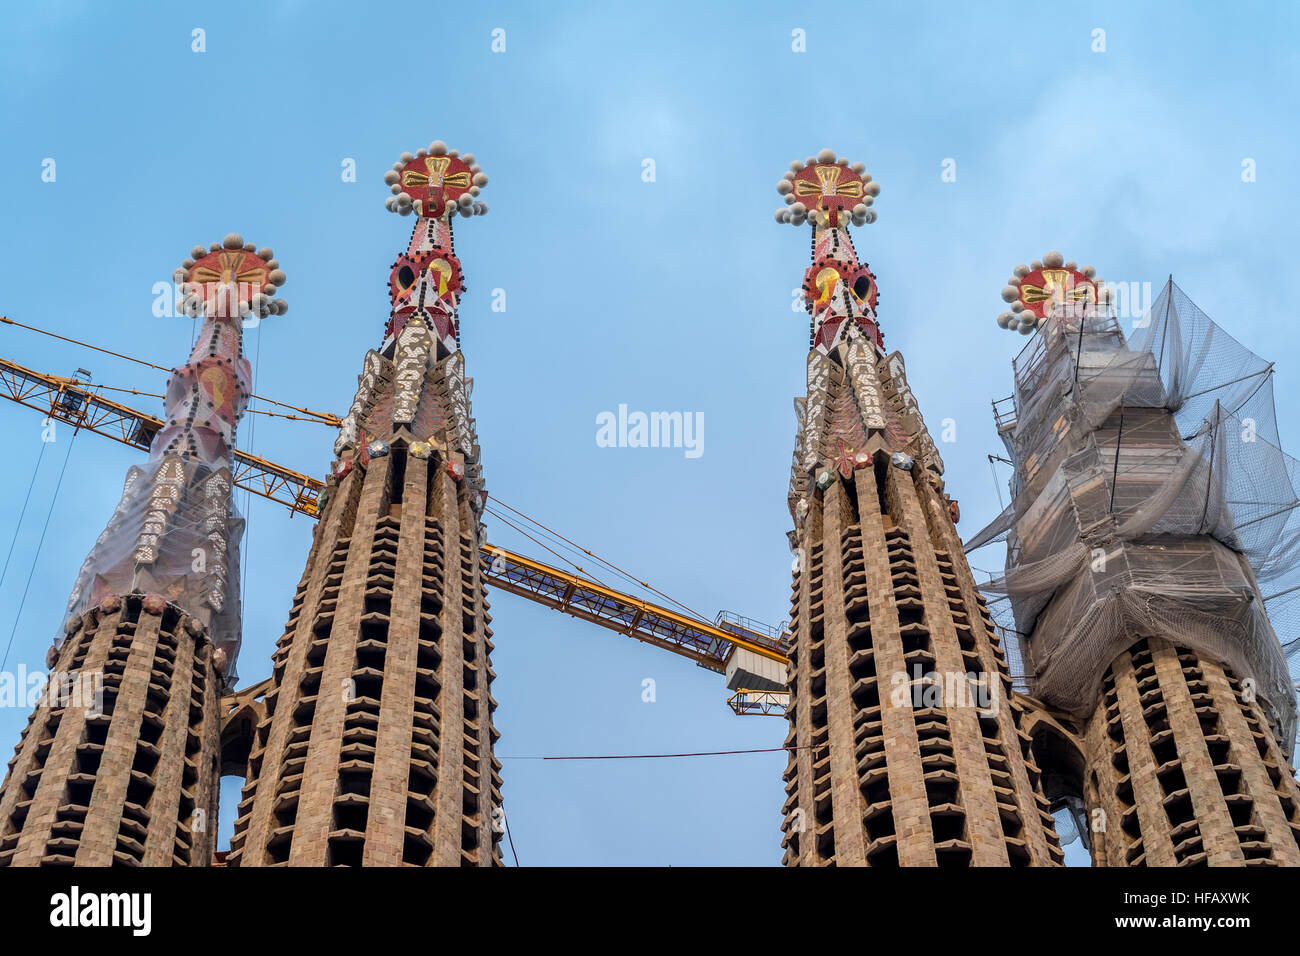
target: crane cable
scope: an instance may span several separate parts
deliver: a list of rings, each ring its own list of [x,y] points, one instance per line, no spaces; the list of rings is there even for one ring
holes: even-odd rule
[[[485,512],[493,516],[552,554],[561,561],[571,566],[582,575],[587,577],[596,583],[608,588],[610,587],[594,575],[550,547],[490,508],[485,506]]]
[[[698,612],[645,582],[562,535],[533,518],[512,507],[494,496],[488,495],[489,498],[517,515],[535,525],[606,566],[626,579],[661,597],[667,601],[683,609],[702,622],[712,625],[710,620]]]
[[[23,324],[4,316],[0,316],[0,322],[12,325],[97,351],[130,361],[154,369],[170,373],[170,369],[127,355],[71,338],[36,327]]]
[[[0,316],[0,322],[35,332],[106,354],[133,362],[146,367],[171,374],[173,370],[138,358],[55,333],[38,327],[26,325],[5,316]],[[319,412],[253,394],[250,398],[299,412],[312,417],[304,419],[298,419],[290,414],[277,416],[301,420],[313,421],[334,426],[340,425],[341,420],[331,413]],[[263,414],[274,415],[269,412],[259,412]],[[151,394],[141,392],[137,394]]]
[[[85,390],[89,392],[102,390],[124,392],[140,396],[157,398],[161,399],[166,397],[159,393],[152,393],[132,388],[120,387],[116,387],[99,383],[89,383],[85,386]]]
[[[806,749],[815,750],[826,748],[827,744],[806,744],[777,747],[700,752],[585,755],[500,755],[499,760],[528,760],[561,761],[637,759],[659,759],[737,755],[780,752],[795,752]]]
[[[240,586],[241,601],[246,593],[248,570],[248,557],[251,535],[252,490],[248,489],[245,495],[245,518],[242,537],[243,553],[241,560],[242,580]],[[254,362],[252,369],[254,389],[257,382],[260,369],[260,323],[257,329]],[[250,421],[248,451],[251,453],[254,446],[256,419]]]
[[[604,586],[609,587],[607,583],[597,578],[593,572],[588,571],[580,565],[575,563],[571,558],[567,558],[551,548],[543,541],[537,538],[533,538],[516,525],[512,523],[501,513],[491,509],[490,506],[485,506],[485,513],[489,514],[501,521],[508,526],[527,536],[533,541],[590,579]],[[580,550],[564,544],[556,538],[539,529],[534,529],[556,547],[575,555],[580,554]]]
[[[2,585],[8,569],[18,538],[39,469],[43,457],[43,453],[48,442],[42,441],[40,449],[25,498],[22,506],[3,568],[0,572],[0,585]]]
[[[84,390],[88,392],[97,392],[102,390],[122,392],[140,396],[161,399],[166,399],[165,395],[158,393],[152,393],[134,388],[119,387],[98,383],[90,383],[85,386]],[[306,421],[325,424],[331,424],[323,419],[309,418],[292,414],[288,414],[258,409],[246,408],[245,413],[281,418],[298,421]],[[270,401],[257,396],[251,396],[264,401]]]
[[[795,752],[799,750],[821,748],[826,746],[809,744],[782,747],[706,752],[645,754],[581,755],[552,756],[548,755],[509,755],[498,758],[504,760],[528,760],[561,761],[630,759],[653,759],[735,755],[777,752]],[[520,865],[509,822],[509,815],[502,804],[502,821],[516,868]]]
[[[515,863],[516,868],[520,867],[518,856],[513,843],[513,838],[509,826],[509,821],[508,816],[505,812],[504,806],[502,803],[502,819],[511,850]]]
[[[590,572],[563,555],[548,546],[543,542],[536,538],[513,523],[500,514],[489,507],[485,506],[485,512],[515,530],[558,558],[565,563],[576,569],[580,574],[600,585],[611,590],[616,590]],[[661,596],[666,600],[685,609],[687,613],[699,622],[708,626],[712,627],[713,623],[693,610],[660,591],[646,585],[648,589]],[[510,510],[545,529],[545,526],[512,508]],[[603,563],[609,564],[598,556],[576,545],[572,545],[579,550],[582,550]],[[635,579],[615,567],[615,570],[622,574],[630,580],[635,580]],[[509,506],[493,498],[494,500],[508,508]],[[556,536],[566,541],[562,536],[556,534]]]
[[[74,429],[73,436],[69,443],[50,503],[35,553],[32,559],[27,578],[3,657],[0,661],[0,671],[4,670],[21,618],[25,603],[58,497],[73,447],[81,429]]]

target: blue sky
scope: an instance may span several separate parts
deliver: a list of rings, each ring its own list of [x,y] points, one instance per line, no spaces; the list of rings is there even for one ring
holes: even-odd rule
[[[927,421],[955,419],[956,441],[940,446],[968,535],[1000,509],[985,455],[999,450],[988,405],[1010,391],[1010,360],[1024,340],[994,325],[1009,270],[1053,247],[1115,281],[1162,283],[1169,272],[1202,308],[1248,346],[1274,361],[1283,444],[1295,449],[1300,381],[1289,298],[1300,164],[1294,133],[1297,7],[1261,4],[978,5],[955,3],[413,5],[399,9],[336,3],[233,3],[204,7],[60,2],[10,9],[0,48],[0,314],[169,366],[188,352],[190,321],[152,316],[153,283],[166,280],[191,248],[235,231],[278,254],[291,311],[247,335],[260,395],[342,413],[350,402],[364,351],[379,342],[387,313],[386,274],[412,223],[385,212],[382,174],[399,155],[438,138],[476,155],[488,176],[489,216],[456,222],[468,287],[460,319],[489,491],[704,613],[726,608],[777,623],[789,608],[786,485],[795,424],[790,400],[802,392],[808,321],[789,307],[807,261],[807,234],[773,222],[777,181],[790,162],[827,146],[864,163],[882,186],[878,222],[857,231],[857,249],[878,275],[887,346],[901,349]],[[669,760],[542,762],[538,755],[625,754],[780,747],[784,721],[731,716],[720,677],[673,656],[499,592],[492,595],[505,802],[520,862],[526,864],[778,864],[783,754]],[[86,434],[75,443],[5,667],[39,667],[80,564],[117,502],[124,473],[140,454]],[[264,678],[309,546],[310,523],[260,499],[251,504],[242,678]],[[596,415],[619,407],[704,413],[704,452],[596,447]],[[159,392],[164,375],[6,326],[0,328],[0,355],[60,375],[85,366],[100,383]],[[0,593],[0,639],[7,643],[70,435],[47,448]],[[8,549],[42,440],[38,415],[5,402],[0,547]],[[323,475],[333,435],[324,426],[247,417],[240,445],[302,471]],[[26,710],[0,707],[0,741],[16,744]],[[497,542],[526,551],[529,543],[492,524]],[[490,311],[491,289],[506,290],[507,311]],[[206,30],[206,53],[191,52],[193,28]],[[657,701],[642,702],[643,679],[656,680]],[[493,29],[505,30],[506,52],[491,52]],[[806,31],[806,53],[791,50],[793,29]],[[341,181],[344,160],[356,160],[357,182]],[[1256,182],[1242,182],[1242,160],[1255,160]],[[941,180],[944,160],[956,160],[956,182]],[[42,182],[44,159],[55,159],[56,181]],[[644,159],[655,160],[655,182],[642,181]]]

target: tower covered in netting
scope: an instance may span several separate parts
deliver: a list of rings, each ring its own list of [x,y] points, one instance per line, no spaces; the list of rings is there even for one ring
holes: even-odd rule
[[[171,372],[164,401],[165,418],[153,435],[147,464],[130,468],[118,506],[82,566],[68,602],[64,630],[46,656],[51,676],[22,736],[0,792],[0,866],[207,866],[211,860],[218,799],[221,692],[234,678],[241,633],[238,550],[244,524],[232,501],[237,426],[249,397],[250,366],[242,347],[244,321],[285,313],[287,304],[273,295],[286,279],[271,251],[231,233],[222,242],[196,247],[175,275],[183,313],[203,320],[188,361]]]
[[[1294,633],[1278,638],[1269,611],[1281,622],[1296,591],[1299,535],[1295,462],[1280,449],[1271,388],[1272,367],[1215,325],[1171,280],[1129,340],[1113,313],[1105,285],[1091,271],[1052,253],[1018,269],[1003,294],[1013,307],[998,322],[1035,335],[1014,362],[1015,393],[994,407],[998,429],[1015,468],[1010,506],[966,545],[968,551],[1004,538],[1007,546],[1006,572],[987,585],[998,622],[1012,632],[1026,691],[1076,728],[1084,765],[1076,796],[1090,811],[1094,861],[1106,865],[1300,865],[1300,795],[1288,760],[1295,740]]]

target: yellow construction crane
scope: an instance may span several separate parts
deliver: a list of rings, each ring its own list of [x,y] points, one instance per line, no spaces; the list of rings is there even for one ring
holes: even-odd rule
[[[0,395],[55,420],[108,437],[121,443],[148,451],[154,436],[164,426],[161,420],[99,395],[97,387],[81,379],[40,373],[0,357]],[[322,482],[236,449],[234,483],[242,488],[285,505],[293,512],[316,515]]]
[[[566,571],[487,543],[481,553],[485,578],[490,584],[540,604],[672,652],[726,677],[731,709],[738,715],[784,716],[788,703],[786,688],[786,634],[724,611],[711,623],[611,588],[579,573]],[[0,396],[58,421],[146,451],[164,422],[99,394],[102,388],[84,378],[57,376],[32,370],[6,359],[0,359]],[[316,517],[324,484],[317,479],[242,451],[235,451],[234,485],[286,506],[291,512]],[[304,415],[273,415],[338,425],[338,417],[278,403]],[[20,325],[1,316],[0,322]],[[128,388],[134,394],[151,395]]]
[[[733,694],[727,701],[737,715],[784,715],[787,705],[785,635],[724,611],[710,624],[616,590],[583,577],[488,544],[482,550],[486,580],[497,587],[552,608],[694,660],[699,666],[725,675]]]

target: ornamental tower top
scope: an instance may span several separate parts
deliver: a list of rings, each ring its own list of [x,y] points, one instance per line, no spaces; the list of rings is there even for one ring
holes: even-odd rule
[[[776,221],[800,226],[811,222],[813,229],[812,262],[805,274],[802,291],[810,318],[810,345],[828,356],[843,339],[850,319],[882,351],[884,343],[875,317],[879,296],[876,280],[868,265],[859,261],[848,233],[848,225],[863,225],[876,221],[876,211],[870,208],[881,189],[861,163],[852,163],[826,148],[815,157],[793,162],[776,187],[785,198],[786,208],[776,210]]]
[[[1010,309],[996,317],[999,327],[1029,335],[1056,315],[1065,319],[1084,317],[1097,306],[1108,302],[1108,291],[1093,267],[1086,265],[1080,268],[1075,261],[1066,261],[1060,252],[1049,250],[1042,259],[1018,265],[1002,291],[1002,299],[1010,304]]]

